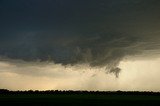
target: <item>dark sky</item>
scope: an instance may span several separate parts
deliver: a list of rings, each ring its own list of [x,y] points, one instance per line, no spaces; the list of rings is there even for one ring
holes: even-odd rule
[[[56,63],[69,64],[73,64],[88,63],[92,66],[107,66],[107,68],[111,69],[111,72],[120,70],[117,68],[115,68],[124,57],[129,56],[141,54],[146,54],[153,55],[159,51],[160,47],[160,35],[159,37],[160,32],[159,28],[160,28],[160,0],[0,0],[0,57],[6,57],[12,59],[21,59],[27,61],[34,61],[38,60],[45,61],[53,61]]]

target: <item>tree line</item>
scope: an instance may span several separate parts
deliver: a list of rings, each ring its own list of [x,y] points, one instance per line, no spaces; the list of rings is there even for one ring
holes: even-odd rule
[[[80,91],[66,90],[44,90],[46,91],[32,90],[21,91],[19,90],[15,91],[11,91],[7,89],[0,89],[0,94],[100,94],[105,95],[103,94],[108,95],[156,95],[160,96],[160,92],[144,91],[119,91],[121,90],[115,91],[84,91],[78,90]]]

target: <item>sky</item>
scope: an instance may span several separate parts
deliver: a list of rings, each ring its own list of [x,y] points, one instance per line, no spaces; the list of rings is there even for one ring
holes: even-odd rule
[[[158,0],[13,0],[0,0],[0,78],[0,88],[4,88],[12,90],[26,90],[30,89],[45,90],[49,89],[70,90],[130,90],[132,91],[137,90],[141,91],[145,90],[150,91],[159,91],[160,87],[160,77],[159,79],[160,71],[160,29],[159,31],[160,25],[159,21],[160,19],[160,1]]]

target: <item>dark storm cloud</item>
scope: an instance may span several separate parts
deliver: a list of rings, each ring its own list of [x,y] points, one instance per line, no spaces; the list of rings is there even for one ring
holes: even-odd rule
[[[120,69],[116,67],[123,58],[127,56],[140,54],[141,53],[148,53],[154,54],[153,50],[154,51],[158,51],[160,49],[159,44],[160,39],[159,34],[160,34],[159,30],[160,26],[159,20],[160,16],[159,13],[160,7],[159,9],[160,2],[157,0],[89,0],[44,0],[0,0],[0,15],[1,13],[0,22],[0,56],[15,59],[22,59],[26,61],[34,61],[38,60],[43,61],[53,61],[56,63],[61,63],[65,65],[70,64],[75,64],[88,63],[92,66],[106,66],[108,71],[109,69],[111,73],[114,73],[118,76]]]

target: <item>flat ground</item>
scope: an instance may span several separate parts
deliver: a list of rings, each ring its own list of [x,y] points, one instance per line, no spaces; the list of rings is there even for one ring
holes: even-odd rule
[[[125,93],[125,94],[121,92],[121,93],[80,93],[58,93],[48,93],[42,92],[44,93],[1,93],[0,96],[0,104],[7,105],[18,105],[39,106],[62,105],[68,105],[72,106],[83,105],[95,105],[100,106],[107,105],[111,105],[136,106],[151,106],[160,105],[160,95],[158,94],[148,94],[142,93],[144,94],[130,93]]]

